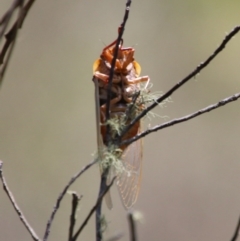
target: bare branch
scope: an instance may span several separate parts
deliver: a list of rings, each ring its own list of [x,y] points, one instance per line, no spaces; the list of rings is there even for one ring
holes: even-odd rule
[[[115,51],[114,52],[114,56],[112,60],[109,76],[107,93],[106,110],[106,123],[110,118],[110,105],[111,95],[112,81],[114,73],[115,66],[118,54],[119,47],[121,40],[122,42],[122,37],[124,32],[125,26],[128,19],[130,9],[131,1],[132,0],[127,0],[124,17],[123,20],[122,24],[120,26],[118,36],[116,43]],[[107,125],[106,136],[107,144],[109,141],[110,135],[110,127],[111,126]]]
[[[16,41],[18,29],[22,28],[23,23],[28,12],[35,1],[36,0],[30,0],[25,4],[27,5],[23,6],[24,2],[23,0],[18,0],[16,4],[6,13],[2,20],[2,22],[5,18],[7,21],[4,26],[7,25],[12,15],[14,10],[19,6],[20,6],[19,14],[17,19],[10,30],[8,32],[5,36],[6,40],[0,54],[0,65],[5,64],[1,67],[0,78],[0,85],[2,84],[4,75],[6,71],[12,52]],[[2,30],[4,31],[0,33],[0,40],[2,36],[1,34],[4,34],[5,28],[5,26]],[[9,48],[9,51],[6,59],[4,64],[4,59],[4,58]]]
[[[22,11],[21,15],[18,16],[18,18],[13,25],[6,35],[6,41],[1,52],[0,57],[0,66],[3,62],[3,60],[8,48],[13,40],[13,33],[16,32],[16,27],[21,28],[26,17],[28,12],[32,6],[35,1],[36,0],[29,0],[26,4],[22,9]],[[6,30],[5,25],[8,24],[8,19],[12,16],[14,11],[17,7],[21,6],[20,3],[24,2],[21,0],[16,0],[12,7],[7,11],[2,19],[1,18],[0,24],[1,26],[4,22],[4,28],[0,33],[0,41],[5,31]]]
[[[102,240],[101,223],[101,213],[102,203],[102,199],[100,199],[100,198],[105,189],[106,191],[107,186],[106,181],[107,183],[107,175],[109,171],[109,169],[108,168],[104,168],[106,169],[102,172],[101,177],[100,185],[99,190],[98,199],[100,200],[97,205],[96,212],[96,241],[100,241]]]
[[[60,204],[68,189],[76,180],[78,178],[86,171],[97,162],[97,158],[90,163],[84,167],[83,167],[81,171],[80,171],[72,177],[68,184],[65,186],[63,190],[60,194],[57,200],[52,212],[48,221],[47,224],[45,232],[43,239],[43,241],[45,241],[47,240],[50,233],[50,229],[54,218],[56,213],[58,210],[60,206]]]
[[[67,240],[71,241],[73,236],[74,228],[76,221],[76,213],[79,202],[81,200],[82,196],[82,194],[79,198],[79,196],[76,192],[72,192],[72,208],[70,218],[69,235],[69,239]]]
[[[232,241],[236,241],[238,237],[240,228],[240,216],[235,230],[235,231],[233,236],[231,240]]]
[[[125,128],[121,134],[121,137],[125,135],[134,125],[134,124],[147,114],[147,113],[159,104],[170,96],[184,84],[199,73],[222,51],[230,40],[239,32],[240,28],[240,26],[236,26],[230,33],[226,35],[224,39],[217,49],[203,62],[198,65],[194,71],[193,71],[183,79],[179,82],[163,95],[156,100],[156,102],[155,102],[148,107],[142,112],[127,126]]]
[[[131,212],[129,212],[128,215],[129,226],[130,234],[130,241],[137,241],[136,231],[136,227],[134,218],[134,214]]]
[[[23,213],[17,204],[15,200],[13,195],[8,187],[8,186],[3,174],[3,168],[2,170],[3,164],[2,160],[1,162],[0,160],[0,178],[2,182],[4,191],[5,191],[8,197],[16,212],[22,222],[29,233],[33,239],[35,241],[40,241],[40,239],[35,232],[31,226],[26,219]]]
[[[11,18],[13,16],[13,12],[16,11],[14,10],[23,4],[23,0],[15,0],[11,6],[3,16],[0,21],[0,26],[2,26],[1,30],[0,31],[0,40],[1,40],[7,28]]]
[[[101,203],[103,198],[105,195],[109,190],[113,184],[116,178],[117,177],[114,177],[109,185],[107,186],[106,187],[102,194],[98,198],[96,203],[90,211],[88,215],[76,233],[71,241],[76,241],[79,235],[83,229],[87,224],[92,215],[97,208],[99,204],[100,203]]]
[[[21,1],[21,4],[18,16],[19,15],[18,19],[16,23],[16,28],[15,26],[13,33],[12,31],[10,35],[5,34],[6,38],[11,40],[7,46],[8,48],[10,45],[9,53],[8,51],[7,57],[4,64],[3,65],[0,72],[0,85],[2,84],[5,72],[6,72],[8,66],[12,53],[15,46],[16,41],[18,32],[18,30],[20,23],[20,18],[22,14],[23,6],[24,1]],[[3,52],[5,54],[7,51],[7,49],[5,49],[5,53]],[[6,46],[5,44],[4,47]]]
[[[187,121],[205,113],[209,112],[213,110],[223,106],[234,101],[235,101],[240,98],[240,93],[236,93],[236,94],[222,100],[215,104],[211,105],[193,113],[183,117],[171,120],[171,121],[163,123],[164,124],[154,126],[154,127],[149,129],[134,137],[130,139],[126,140],[121,143],[121,145],[131,144],[131,143],[136,141],[141,138],[151,133],[174,125],[177,124]]]
[[[131,0],[127,0],[126,5],[125,12],[122,24],[120,26],[116,43],[115,51],[114,52],[114,56],[112,60],[108,83],[107,95],[106,108],[106,123],[110,118],[110,105],[111,95],[112,81],[114,73],[115,65],[117,59],[120,42],[121,42],[125,27],[129,14],[131,2]],[[96,208],[96,239],[97,241],[101,241],[102,239],[101,226],[101,217],[102,199],[100,199],[101,196],[103,192],[106,188],[106,178],[108,174],[109,170],[107,168],[101,175],[100,188],[98,196],[98,200],[100,200],[97,205]],[[110,139],[110,127],[111,126],[107,125],[106,130],[106,140],[108,146]]]

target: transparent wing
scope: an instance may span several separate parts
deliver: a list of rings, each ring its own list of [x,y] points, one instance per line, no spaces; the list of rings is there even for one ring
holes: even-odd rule
[[[141,139],[133,143],[127,148],[123,154],[122,159],[123,166],[125,170],[118,174],[117,180],[117,184],[118,188],[122,201],[123,204],[126,209],[130,209],[137,200],[140,188],[141,179],[142,171],[142,141]]]
[[[94,80],[95,86],[95,99],[96,117],[96,121],[97,139],[98,153],[100,161],[104,159],[102,151],[104,146],[101,134],[100,127],[100,113],[99,94],[99,90],[98,79],[94,77],[93,82]],[[112,201],[110,193],[110,189],[105,195],[105,199],[107,207],[110,209],[112,209],[113,205],[112,206]],[[109,174],[107,179],[107,186],[109,181],[110,184],[111,179],[111,175]],[[102,174],[101,164],[100,167],[100,173]]]

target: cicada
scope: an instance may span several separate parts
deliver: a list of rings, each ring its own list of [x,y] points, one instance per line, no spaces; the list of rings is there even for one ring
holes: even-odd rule
[[[110,128],[111,132],[110,134],[111,138],[115,138],[121,131],[122,126],[126,126],[144,109],[144,104],[141,100],[141,90],[146,90],[150,79],[148,76],[140,76],[141,68],[139,64],[134,59],[134,54],[135,50],[131,47],[123,47],[123,40],[121,40],[118,50],[116,62],[112,81],[110,107],[110,120],[114,120],[119,124],[117,130],[113,130],[114,128]],[[120,158],[125,171],[117,172],[117,184],[123,205],[127,209],[131,208],[137,199],[140,187],[142,168],[142,144],[141,139],[131,144],[119,146],[121,151]],[[104,48],[100,57],[100,58],[95,61],[93,67],[93,80],[95,84],[95,95],[98,138],[98,147],[101,148],[105,145],[107,145],[106,134],[106,104],[108,93],[109,75],[115,51],[117,39],[115,41]],[[122,138],[122,140],[130,139],[140,133],[141,129],[141,121],[137,121],[134,125]],[[107,204],[110,209],[112,205],[110,198],[108,198]]]

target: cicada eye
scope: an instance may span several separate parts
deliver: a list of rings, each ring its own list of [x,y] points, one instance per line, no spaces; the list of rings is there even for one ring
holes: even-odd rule
[[[133,60],[133,65],[135,69],[137,77],[138,76],[139,76],[141,72],[141,67],[138,62],[134,61]]]
[[[99,67],[102,60],[100,59],[98,59],[94,62],[93,67],[93,73],[97,71]]]

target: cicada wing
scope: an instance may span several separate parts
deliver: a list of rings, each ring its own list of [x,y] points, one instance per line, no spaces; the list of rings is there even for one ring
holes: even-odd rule
[[[97,140],[98,154],[102,159],[102,154],[103,146],[104,146],[101,134],[100,127],[101,120],[100,115],[101,111],[100,110],[100,106],[99,99],[100,101],[99,94],[99,88],[98,79],[95,77],[93,77],[93,79],[95,86],[95,105],[96,123]]]
[[[105,200],[107,207],[111,210],[113,207],[112,199],[111,197],[110,188],[109,190],[105,195]],[[110,185],[110,184],[112,180],[112,176],[113,168],[110,168],[109,171],[106,184],[109,185]]]
[[[99,99],[100,101],[99,94],[99,89],[98,80],[95,76],[93,79],[95,86],[95,99],[96,117],[96,123],[97,139],[97,143],[100,169],[100,173],[102,174],[102,172],[101,161],[102,161],[104,157],[104,153],[103,152],[104,146],[100,129],[101,118],[100,117],[100,106]],[[111,200],[110,189],[105,195],[105,199],[107,207],[110,209],[112,209],[113,205],[112,204],[112,198]],[[107,184],[108,186],[111,181],[111,174],[110,172],[107,178]]]
[[[123,171],[117,175],[117,184],[118,188],[121,198],[123,204],[126,209],[130,209],[134,204],[137,200],[140,188],[141,179],[142,171],[142,141],[141,139],[131,144],[124,152],[122,156]]]

